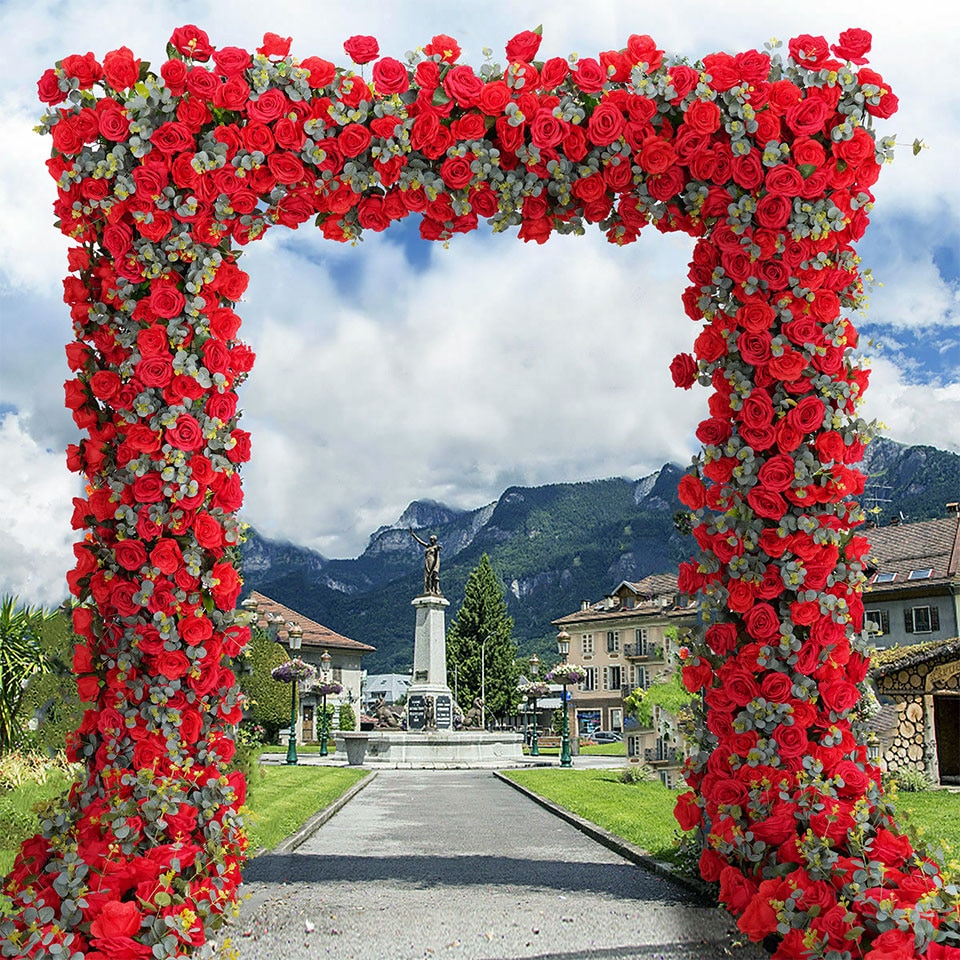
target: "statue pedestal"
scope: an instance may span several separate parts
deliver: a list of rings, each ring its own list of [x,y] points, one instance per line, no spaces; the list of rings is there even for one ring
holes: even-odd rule
[[[445,638],[445,609],[450,602],[440,595],[425,594],[415,598],[412,603],[416,610],[413,674],[407,697],[407,730],[413,732],[428,730],[453,730],[453,695],[447,684]]]

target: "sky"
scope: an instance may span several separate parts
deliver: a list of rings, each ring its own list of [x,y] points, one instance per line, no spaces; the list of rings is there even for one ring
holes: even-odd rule
[[[240,308],[243,336],[257,353],[256,367],[241,391],[242,425],[253,433],[253,461],[245,466],[243,518],[265,535],[314,548],[329,557],[356,557],[378,525],[393,522],[412,499],[433,499],[468,510],[494,500],[507,486],[647,475],[668,461],[686,464],[697,446],[692,433],[706,409],[706,390],[676,391],[666,368],[674,354],[690,349],[697,330],[679,304],[693,241],[650,231],[625,249],[607,244],[601,232],[534,245],[482,229],[444,245],[421,242],[413,221],[350,247],[324,241],[312,226],[274,231],[246,250],[242,263],[253,278]],[[464,62],[479,68],[487,48],[503,63],[503,46],[515,33],[543,24],[542,58],[623,48],[630,33],[650,34],[663,49],[695,59],[719,50],[735,53],[808,32],[834,41],[849,26],[873,32],[871,63],[900,97],[900,113],[879,125],[879,135],[898,136],[897,156],[878,182],[871,226],[857,250],[876,279],[867,314],[856,319],[874,370],[863,414],[882,421],[890,438],[960,452],[960,195],[956,174],[960,132],[955,56],[960,13],[932,0],[876,0],[869,4],[743,0],[736,5],[675,0],[668,4],[575,0],[458,2],[390,0],[332,4],[322,0],[194,0],[145,5],[129,16],[119,4],[0,0],[0,44],[5,80],[0,90],[0,535],[0,589],[33,603],[57,604],[66,596],[65,573],[72,563],[71,501],[80,484],[65,468],[64,449],[80,437],[62,402],[70,319],[61,297],[67,242],[52,225],[55,187],[44,166],[51,143],[31,131],[42,113],[35,86],[43,70],[71,52],[103,54],[123,45],[159,68],[172,29],[191,22],[207,30],[213,45],[255,48],[266,31],[293,37],[292,53],[349,64],[341,43],[355,33],[377,37],[382,54],[399,58],[442,32],[460,41]],[[909,147],[917,137],[928,146],[915,157]]]

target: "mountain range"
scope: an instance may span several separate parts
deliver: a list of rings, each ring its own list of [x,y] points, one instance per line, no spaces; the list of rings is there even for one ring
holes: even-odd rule
[[[460,510],[429,500],[412,502],[394,523],[374,530],[363,553],[355,559],[329,559],[309,549],[263,537],[252,528],[242,548],[245,587],[263,592],[339,633],[377,647],[363,662],[370,672],[407,672],[412,659],[414,613],[409,602],[422,590],[422,549],[409,534],[412,527],[423,537],[436,533],[442,546],[441,585],[451,604],[446,617],[453,620],[461,602],[466,579],[485,551],[503,583],[521,654],[552,656],[555,641],[551,620],[577,609],[583,599],[598,600],[622,581],[673,570],[694,551],[693,539],[676,529],[673,516],[682,509],[675,492],[684,468],[670,462],[654,473],[637,481],[619,478],[531,487],[509,487],[496,501],[473,510]],[[879,438],[868,445],[863,466],[869,477],[862,500],[871,520],[881,526],[895,516],[909,521],[943,516],[945,504],[960,498],[960,455],[925,446],[907,446]]]

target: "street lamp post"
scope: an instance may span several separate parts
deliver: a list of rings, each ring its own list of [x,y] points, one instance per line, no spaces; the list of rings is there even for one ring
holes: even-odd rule
[[[539,757],[538,730],[537,697],[534,693],[533,700],[533,730],[530,755]],[[535,653],[530,657],[529,664],[532,682],[536,683],[539,672],[540,661]]]
[[[486,643],[492,638],[493,634],[489,634],[482,642],[481,651],[481,724],[483,729],[486,730],[486,719],[485,712],[486,706],[485,683],[485,651]]]
[[[563,714],[560,767],[572,767],[570,747],[568,711],[567,700],[567,683],[563,682],[562,706]],[[570,636],[562,629],[557,636],[557,645],[558,653],[562,663],[566,663],[569,652]]]
[[[296,765],[298,761],[296,746],[297,696],[298,680],[294,679],[291,682],[291,716],[290,731],[286,761],[287,765]],[[287,627],[289,648],[291,652],[298,651],[301,645],[303,630],[297,623],[291,622]]]
[[[321,656],[322,676],[323,686],[321,731],[320,752],[320,756],[324,757],[328,756],[327,736],[327,691],[329,679],[329,673],[331,658],[327,650],[324,650]]]

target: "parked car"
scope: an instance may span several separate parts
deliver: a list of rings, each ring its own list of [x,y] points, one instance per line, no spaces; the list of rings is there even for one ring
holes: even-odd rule
[[[621,732],[599,730],[593,732],[589,737],[597,743],[607,743],[622,742],[623,736]]]

